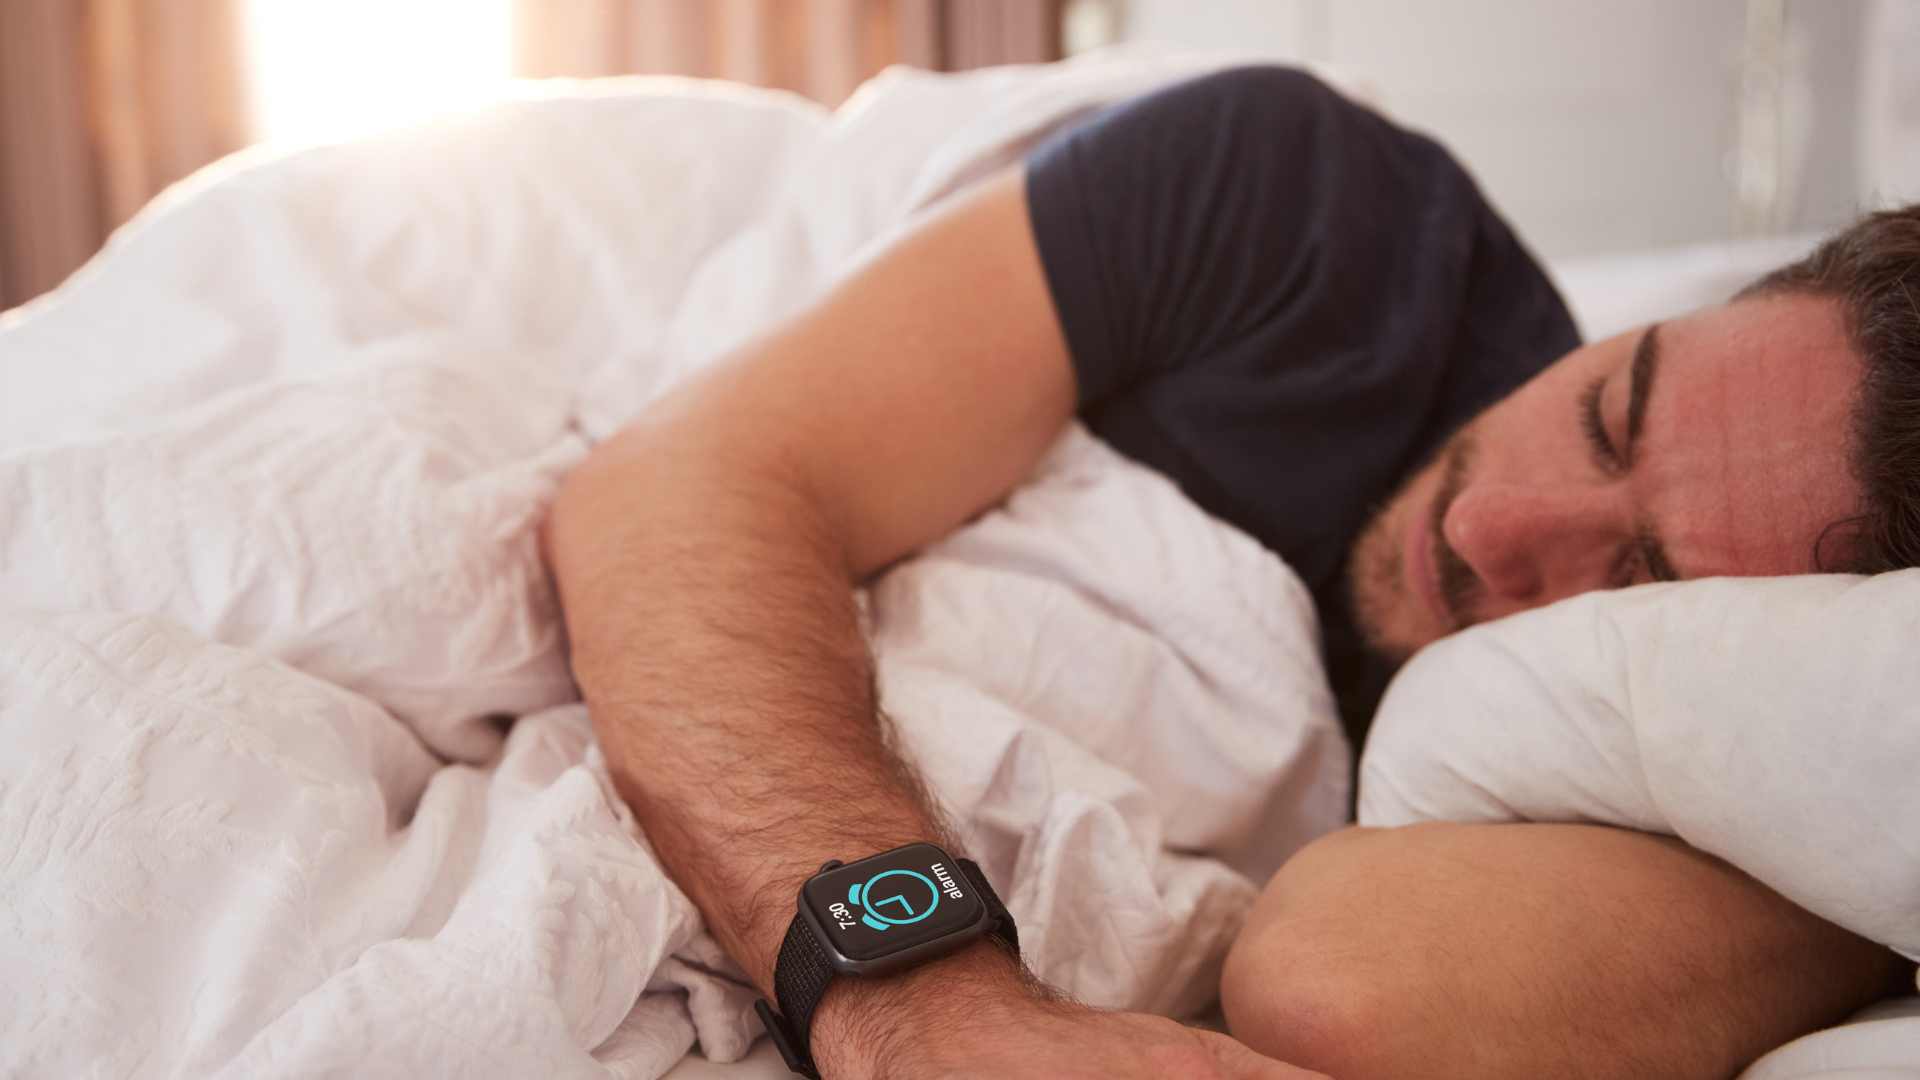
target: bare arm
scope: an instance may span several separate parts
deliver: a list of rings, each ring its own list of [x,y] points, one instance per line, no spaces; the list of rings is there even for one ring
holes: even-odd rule
[[[671,874],[705,915],[710,930],[763,992],[771,993],[774,962],[801,884],[828,857],[853,858],[944,832],[914,776],[890,748],[853,602],[851,583],[955,526],[1016,484],[1072,414],[1075,384],[1027,222],[1022,176],[1016,171],[994,178],[925,221],[842,283],[823,302],[665,399],[596,451],[564,485],[546,527],[547,554],[559,580],[577,676],[615,781]],[[1046,999],[997,948],[984,942],[893,979],[837,979],[814,1018],[814,1053],[827,1077],[884,1075],[910,1050],[915,1076],[951,1069],[1014,1076],[983,1055],[1007,1053],[1025,1075],[1184,1075],[1291,1076],[1234,1044],[1153,1018],[1093,1013]],[[966,1038],[967,1025],[997,1025],[993,1038]]]
[[[1893,954],[1814,917],[1726,864],[1668,838],[1602,827],[1566,825],[1433,825],[1384,830],[1350,829],[1322,840],[1292,859],[1268,886],[1228,960],[1222,993],[1233,1032],[1251,1046],[1349,1080],[1417,1075],[1534,1078],[1726,1077],[1771,1048],[1835,1021],[1884,993],[1909,968]]]

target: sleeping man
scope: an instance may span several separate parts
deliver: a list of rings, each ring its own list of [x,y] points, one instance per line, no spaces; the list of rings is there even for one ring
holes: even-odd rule
[[[1871,217],[1726,304],[1585,346],[1541,270],[1446,153],[1294,71],[1246,67],[1176,86],[1103,113],[937,209],[855,270],[818,303],[670,395],[597,450],[564,484],[544,533],[571,635],[573,665],[616,782],[663,862],[774,1008],[763,1015],[792,1062],[830,1077],[1302,1077],[1722,1077],[1792,1036],[1837,1021],[1903,977],[1897,957],[1810,915],[1730,867],[1672,840],[1596,826],[1511,825],[1343,831],[1298,853],[1268,886],[1227,962],[1222,997],[1235,1040],[1149,1016],[1087,1009],[1052,994],[1020,969],[1007,923],[951,852],[919,873],[893,848],[953,842],[887,735],[850,587],[998,502],[1076,414],[1118,450],[1171,476],[1196,503],[1262,541],[1309,584],[1321,617],[1327,666],[1351,719],[1365,716],[1386,672],[1422,646],[1466,626],[1585,592],[1678,578],[1883,569],[1920,564],[1920,312],[1902,279],[1920,280],[1920,206]],[[818,873],[816,913],[796,918],[796,896]],[[820,867],[878,857],[838,878]]]

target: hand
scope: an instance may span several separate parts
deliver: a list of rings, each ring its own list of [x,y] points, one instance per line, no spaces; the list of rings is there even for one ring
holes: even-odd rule
[[[1010,1080],[1165,1080],[1326,1080],[1323,1076],[1261,1056],[1230,1037],[1151,1015],[1094,1009],[1059,999],[1024,973],[1003,950],[984,943],[898,976],[875,980],[841,979],[830,989],[814,1024],[814,1054],[825,1080],[927,1080],[944,1077],[992,1077]]]

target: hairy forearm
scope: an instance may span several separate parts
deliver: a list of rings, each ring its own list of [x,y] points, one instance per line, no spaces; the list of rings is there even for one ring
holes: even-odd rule
[[[1432,825],[1338,833],[1302,851],[1270,883],[1228,961],[1223,991],[1234,1032],[1251,1045],[1351,1080],[1419,1074],[1489,1077],[1724,1077],[1779,1043],[1841,1018],[1881,994],[1900,970],[1893,955],[1809,914],[1727,865],[1673,840],[1620,830],[1574,825]]]
[[[914,776],[891,749],[854,603],[853,583],[952,530],[1002,497],[1027,475],[1073,414],[1078,389],[1029,223],[1024,170],[1015,165],[942,203],[880,248],[814,305],[656,401],[566,480],[543,534],[564,605],[576,672],[615,781],[668,871],[705,915],[709,929],[765,993],[802,884],[826,858],[857,858],[919,839],[950,840]],[[1305,1080],[1306,1073],[1260,1058],[1228,1038],[1152,1016],[1085,1008],[1040,986],[999,946],[985,939],[895,975],[835,979],[812,1016],[811,1044],[822,1074],[840,1080],[895,1076],[1099,1077]]]
[[[915,840],[944,838],[942,825],[912,772],[894,752],[876,702],[870,657],[858,621],[845,548],[801,477],[769,453],[703,435],[699,424],[669,420],[635,427],[606,446],[567,483],[548,522],[547,548],[561,588],[575,669],[616,787],[632,808],[663,864],[707,918],[708,928],[762,990],[771,993],[773,966],[801,884],[828,857],[858,857]],[[814,1036],[824,1064],[837,1054],[848,996],[901,991],[904,985],[853,985],[843,979],[822,1005]],[[1018,979],[1013,963],[975,954],[940,963],[981,970],[985,978]]]
[[[720,459],[700,441],[643,430],[627,434],[617,465],[573,477],[551,519],[548,543],[562,591],[574,667],[618,791],[629,802],[666,867],[710,920],[710,929],[757,983],[766,987],[798,883],[831,854],[857,854],[936,834],[933,816],[910,776],[889,750],[876,711],[869,663],[843,561],[809,501],[759,462]]]

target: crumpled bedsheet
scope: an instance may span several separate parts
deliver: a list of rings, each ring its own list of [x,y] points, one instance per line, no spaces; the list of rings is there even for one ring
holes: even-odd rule
[[[64,287],[0,323],[0,1045],[12,1075],[660,1076],[697,1042],[716,1061],[741,1056],[759,1032],[747,990],[613,793],[567,671],[557,601],[536,549],[536,525],[563,472],[667,386],[816,294],[874,239],[1087,108],[1226,61],[1126,54],[1049,67],[946,76],[889,71],[834,114],[790,97],[669,79],[559,86],[462,118],[340,146],[242,155],[168,192]],[[884,702],[903,744],[1018,917],[1027,957],[1039,974],[1092,1003],[1181,1014],[1204,1007],[1258,880],[1347,812],[1349,757],[1320,668],[1310,598],[1285,565],[1077,429],[1007,503],[878,581],[866,598]]]

